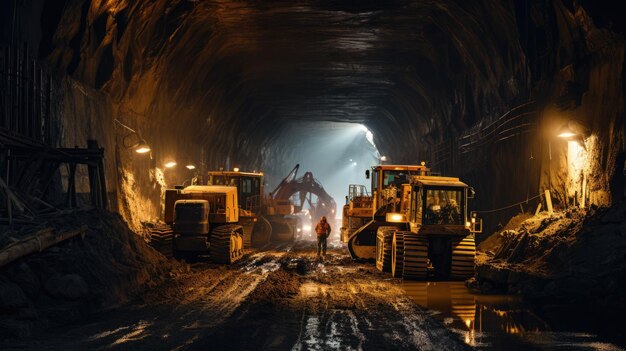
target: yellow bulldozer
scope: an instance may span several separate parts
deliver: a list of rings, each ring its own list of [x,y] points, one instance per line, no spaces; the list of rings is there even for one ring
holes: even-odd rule
[[[172,250],[175,257],[186,257],[208,254],[213,261],[219,263],[231,263],[239,259],[243,254],[243,228],[239,223],[237,188],[230,186],[210,186],[195,185],[182,188],[166,190],[164,220],[173,230]]]
[[[177,258],[188,258],[208,254],[214,262],[231,263],[242,257],[244,247],[262,246],[271,241],[285,241],[294,240],[297,227],[297,219],[285,217],[288,204],[265,197],[263,193],[263,173],[236,171],[208,171],[206,185],[178,186],[165,192],[164,223],[150,223],[149,227],[152,245],[165,254],[171,254]]]
[[[482,221],[473,215],[468,216],[468,200],[474,197],[474,190],[457,178],[428,175],[430,171],[424,166],[405,166],[383,165],[372,168],[372,216],[369,222],[349,234],[349,227],[345,228],[349,252],[354,259],[375,259],[378,270],[391,272],[394,277],[409,279],[425,279],[429,277],[459,279],[464,279],[474,275],[475,241],[475,233],[482,232]],[[346,205],[354,207],[355,203]]]

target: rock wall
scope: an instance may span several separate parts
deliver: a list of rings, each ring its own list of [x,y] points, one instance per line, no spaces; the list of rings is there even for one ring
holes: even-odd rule
[[[616,162],[624,153],[624,53],[622,28],[609,22],[617,18],[611,5],[558,1],[392,2],[372,6],[336,1],[310,1],[297,5],[277,1],[260,4],[255,2],[160,0],[149,2],[82,0],[51,1],[35,0],[4,12],[3,34],[12,42],[27,41],[39,48],[39,57],[77,80],[109,96],[110,116],[102,116],[107,126],[114,117],[134,129],[153,146],[152,158],[139,157],[123,145],[124,131],[115,127],[110,131],[114,139],[120,211],[134,227],[159,215],[159,201],[164,183],[181,183],[195,175],[180,165],[195,163],[198,173],[236,163],[243,169],[262,169],[293,161],[289,151],[259,152],[288,143],[276,137],[288,122],[335,121],[363,123],[372,131],[381,153],[400,163],[414,163],[429,159],[435,170],[462,177],[477,189],[476,209],[495,210],[536,196],[549,188],[559,209],[582,203],[608,203],[611,198],[610,185]],[[584,169],[568,170],[567,144],[554,137],[560,126],[573,118],[589,125]],[[520,208],[516,206],[485,215],[490,226],[504,222]],[[172,158],[180,164],[176,170],[161,170],[163,163]],[[534,209],[539,199],[522,204],[525,211]]]
[[[525,63],[524,75],[527,79],[516,79],[522,83],[510,87],[518,102],[504,100],[492,110],[478,109],[479,123],[461,134],[459,142],[442,146],[452,148],[451,156],[440,165],[444,171],[460,175],[477,189],[476,209],[483,210],[489,232],[520,211],[534,212],[540,202],[545,207],[544,190],[550,189],[554,208],[563,209],[589,204],[604,205],[621,200],[622,189],[611,195],[610,186],[612,178],[621,177],[618,158],[626,148],[626,121],[624,107],[624,36],[596,26],[586,9],[580,5],[557,1],[540,3],[532,2],[517,3],[515,10],[522,53],[520,57]],[[588,129],[584,134],[566,140],[557,136],[561,128],[572,121]],[[432,152],[434,158],[443,153],[436,148]]]

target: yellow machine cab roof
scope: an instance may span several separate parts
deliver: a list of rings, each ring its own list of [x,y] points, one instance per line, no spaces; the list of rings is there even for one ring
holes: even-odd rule
[[[412,184],[421,184],[427,186],[450,187],[469,187],[468,185],[460,181],[460,179],[455,177],[428,176],[416,176],[412,178]]]
[[[205,193],[224,194],[228,194],[232,193],[237,194],[237,187],[233,186],[223,186],[215,185],[217,186],[209,185],[193,185],[185,188],[181,190],[182,195],[183,194]]]

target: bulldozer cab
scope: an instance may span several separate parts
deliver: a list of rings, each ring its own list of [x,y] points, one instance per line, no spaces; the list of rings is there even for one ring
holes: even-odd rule
[[[479,232],[475,216],[468,217],[467,208],[467,201],[473,192],[471,188],[457,178],[447,177],[417,176],[413,178],[410,185],[410,202],[408,220],[412,232],[422,232],[426,234],[438,234],[466,235],[472,232]]]
[[[222,186],[233,186],[237,188],[237,193],[239,206],[245,210],[250,211],[253,213],[258,213],[260,208],[263,195],[263,173],[245,172],[216,171],[214,172],[208,172],[208,180],[207,185]]]

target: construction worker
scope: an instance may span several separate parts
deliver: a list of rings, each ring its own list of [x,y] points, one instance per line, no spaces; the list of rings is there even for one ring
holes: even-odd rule
[[[327,243],[327,239],[331,232],[331,228],[327,221],[326,217],[322,215],[321,219],[316,226],[315,230],[317,234],[317,238],[318,246],[317,255],[319,258],[320,253],[325,256],[326,254]]]

